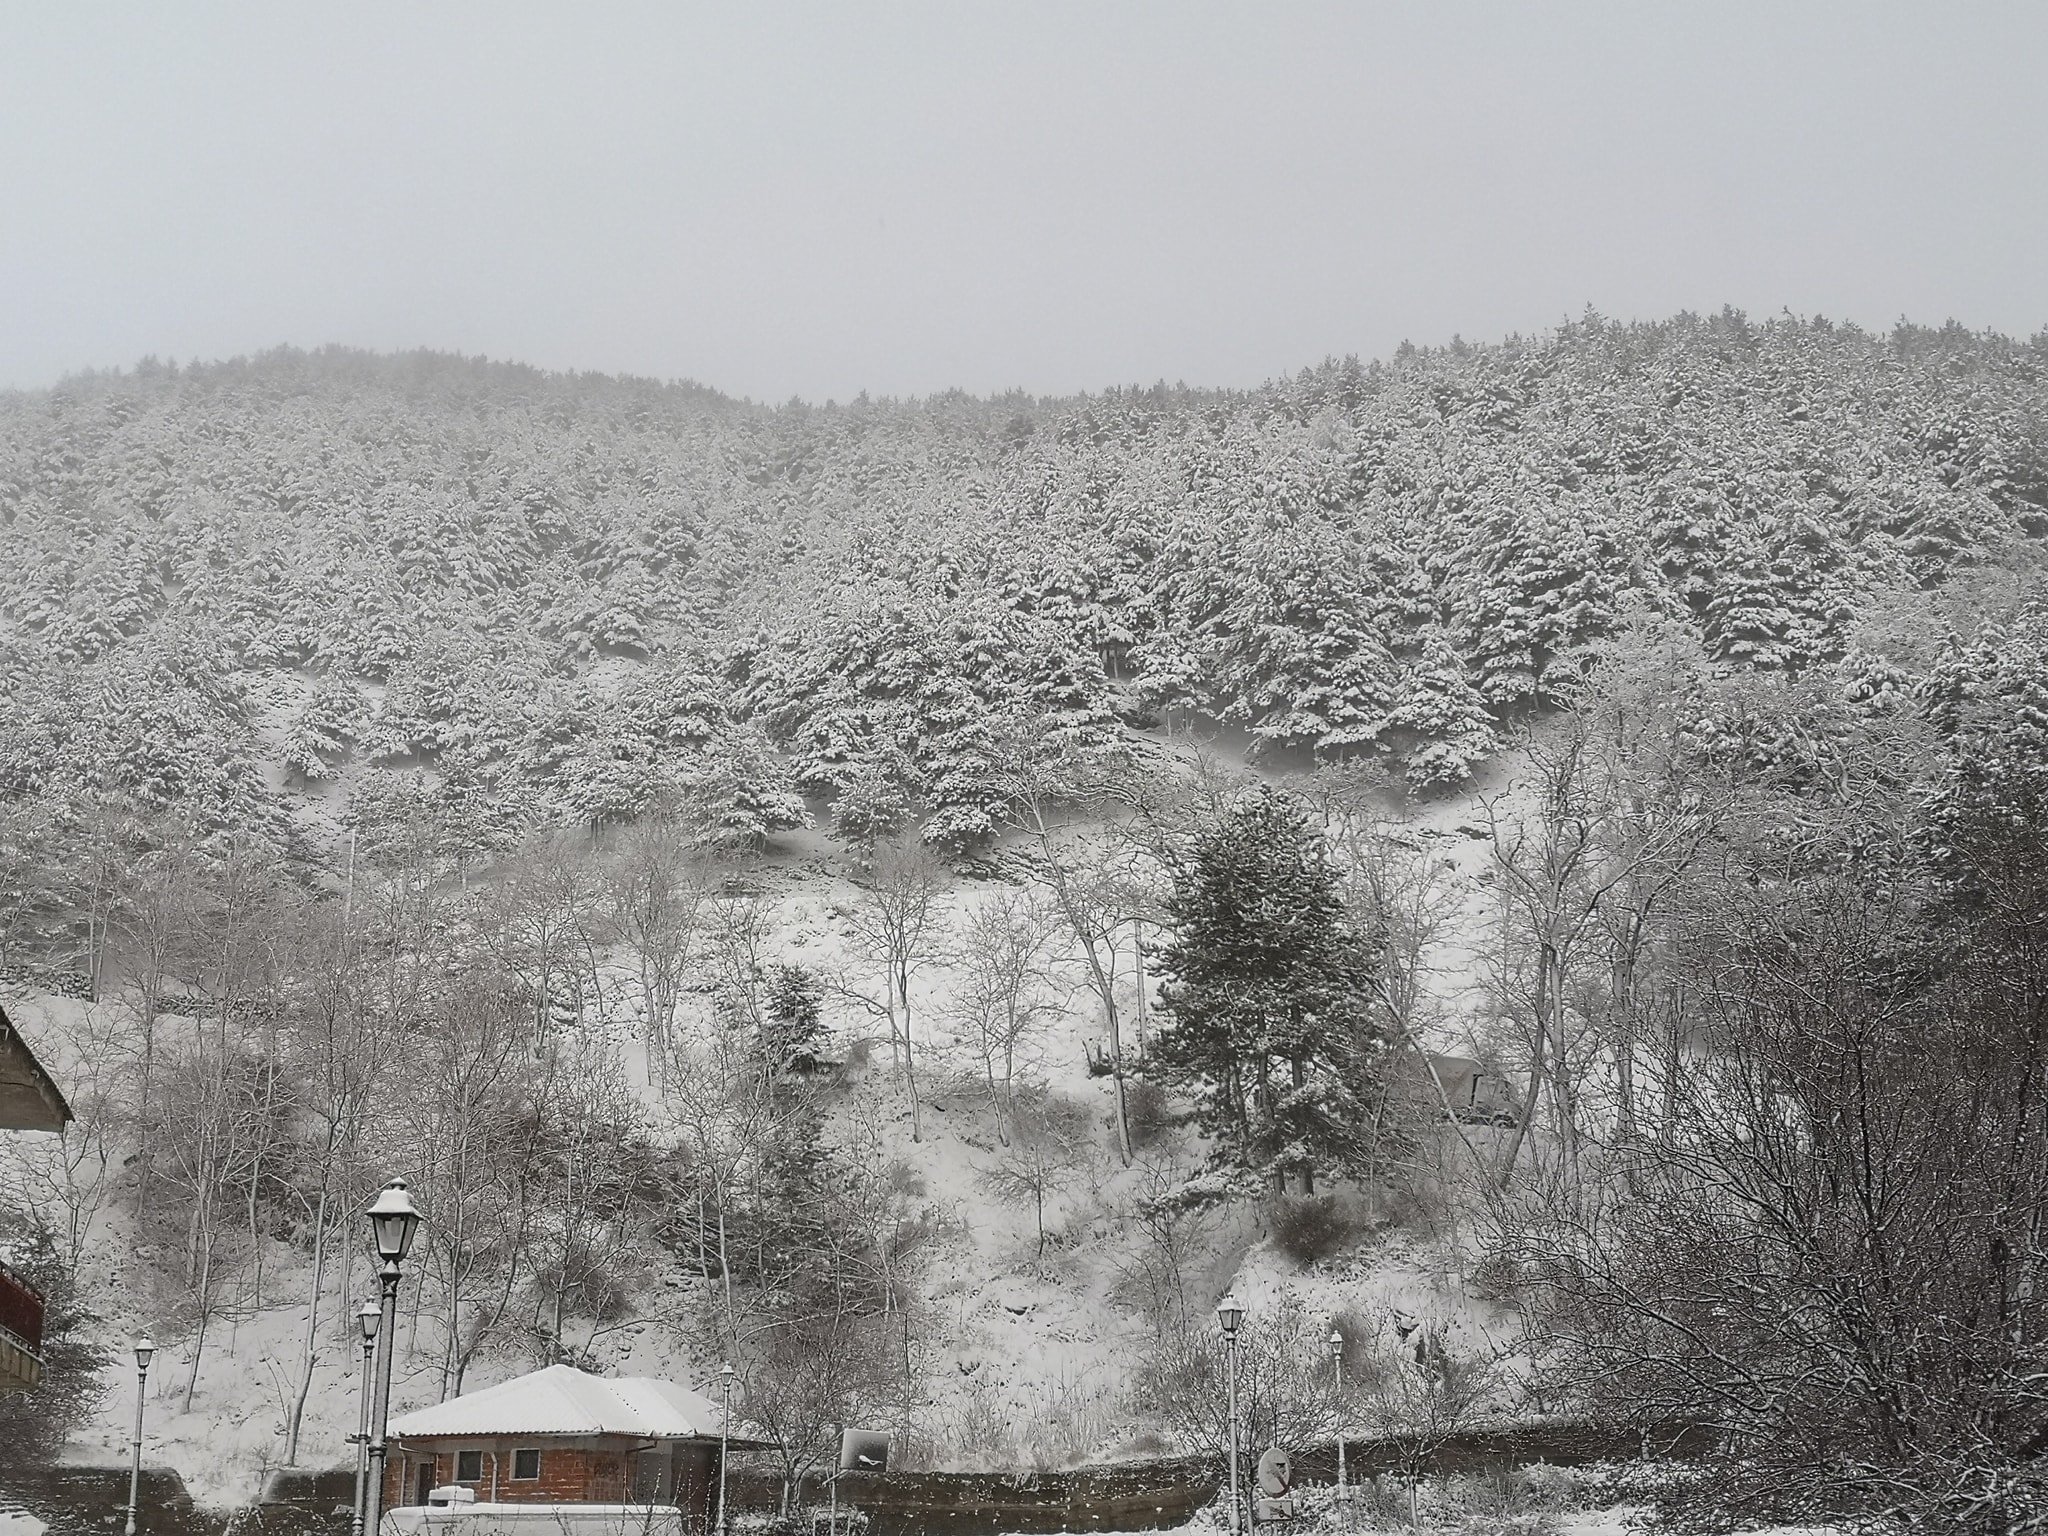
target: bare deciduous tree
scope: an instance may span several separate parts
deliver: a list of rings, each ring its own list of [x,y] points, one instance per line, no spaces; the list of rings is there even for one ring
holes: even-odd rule
[[[1078,1175],[1086,1141],[1087,1113],[1080,1105],[1040,1088],[1020,1094],[1013,1113],[1013,1134],[992,1162],[981,1168],[979,1176],[985,1187],[1002,1199],[1030,1203],[1034,1215],[1038,1256],[1043,1258],[1046,1244],[1045,1206],[1047,1201],[1070,1187]]]
[[[1126,1092],[1127,1067],[1123,1044],[1122,989],[1126,977],[1122,935],[1156,912],[1142,844],[1111,829],[1089,832],[1062,832],[1054,822],[1055,805],[1066,801],[1106,808],[1126,803],[1131,791],[1125,774],[1105,772],[1089,765],[1070,764],[1063,768],[1021,766],[1009,776],[1013,819],[1029,840],[1028,859],[1073,947],[1087,986],[1100,1007],[1112,1080],[1118,1149],[1125,1165],[1133,1156]]]
[[[523,1082],[532,1057],[536,1025],[520,995],[483,976],[456,977],[439,1010],[420,1061],[420,1095],[407,1109],[406,1135],[419,1170],[417,1199],[435,1218],[421,1229],[419,1266],[423,1284],[436,1292],[442,1398],[459,1393],[468,1366],[502,1325],[523,1275],[532,1212],[528,1167],[540,1125]]]
[[[361,1164],[364,1138],[376,1100],[399,1053],[402,1036],[396,1020],[378,1009],[376,974],[367,965],[351,927],[316,907],[295,913],[292,962],[294,989],[282,1041],[282,1056],[296,1088],[299,1134],[292,1169],[280,1182],[283,1199],[297,1209],[311,1259],[307,1281],[306,1316],[297,1375],[290,1389],[286,1417],[285,1465],[296,1465],[304,1414],[319,1359],[320,1319],[332,1249],[372,1182]],[[341,1295],[348,1295],[345,1265]]]
[[[1048,993],[1051,951],[1055,930],[1047,912],[1029,893],[1006,889],[995,894],[974,911],[963,926],[954,958],[963,973],[951,996],[951,1010],[980,1064],[1001,1143],[1008,1146],[1015,1103],[1016,1058],[1020,1045],[1056,1011]]]
[[[479,939],[499,971],[521,983],[534,1007],[536,1028],[544,1035],[550,1030],[553,1011],[566,1005],[579,1007],[582,982],[587,975],[594,895],[592,873],[577,837],[559,832],[536,837],[503,863],[495,882],[483,888],[476,898],[475,921]]]
[[[708,888],[707,872],[684,827],[659,819],[633,828],[611,855],[603,868],[599,902],[603,933],[613,942],[624,947],[633,964],[646,1043],[656,1070],[673,1044],[677,1008],[683,993],[699,935],[699,916]]]
[[[160,1094],[145,1132],[154,1150],[152,1164],[163,1194],[140,1214],[178,1251],[176,1311],[193,1332],[183,1405],[190,1411],[210,1328],[230,1312],[230,1286],[252,1259],[246,1228],[235,1224],[271,1143],[283,1134],[276,1118],[284,1102],[277,1065],[247,1048],[239,1032],[226,1023],[214,1030],[195,1023],[189,1039],[162,1053]]]
[[[912,829],[878,840],[870,851],[861,882],[861,894],[846,916],[850,945],[880,983],[878,991],[843,985],[841,992],[887,1022],[893,1058],[905,1073],[913,1140],[922,1140],[922,1116],[916,1081],[916,1051],[911,988],[913,977],[939,958],[947,942],[951,901],[944,864]]]
[[[1196,1161],[1170,1155],[1140,1155],[1135,1164],[1136,1192],[1130,1200],[1125,1221],[1141,1238],[1132,1256],[1121,1264],[1126,1283],[1135,1288],[1157,1331],[1163,1335],[1182,1332],[1193,1323],[1188,1292],[1189,1277],[1216,1215],[1214,1207],[1184,1198],[1189,1181],[1201,1171]]]

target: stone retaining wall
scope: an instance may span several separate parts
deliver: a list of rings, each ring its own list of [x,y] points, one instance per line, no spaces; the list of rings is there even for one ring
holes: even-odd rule
[[[19,963],[0,963],[0,987],[35,990],[82,1001],[92,1001],[92,987],[89,977],[80,971],[56,969]]]

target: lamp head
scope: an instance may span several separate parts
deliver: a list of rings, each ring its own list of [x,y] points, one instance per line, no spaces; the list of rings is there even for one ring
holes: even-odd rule
[[[722,1388],[729,1392],[735,1380],[736,1370],[729,1361],[722,1364],[718,1373]]]
[[[421,1217],[410,1197],[405,1180],[395,1179],[386,1184],[367,1212],[378,1254],[388,1262],[402,1261],[412,1245]]]
[[[357,1315],[362,1336],[366,1344],[374,1340],[378,1334],[381,1318],[381,1310],[377,1303],[365,1302],[361,1307]]]
[[[134,1343],[134,1358],[139,1372],[146,1372],[155,1351],[155,1344],[146,1334]]]
[[[1344,1335],[1334,1326],[1329,1336],[1329,1347],[1332,1358],[1338,1360],[1342,1359],[1345,1347]]]
[[[1226,1338],[1234,1338],[1245,1314],[1245,1307],[1237,1300],[1233,1291],[1226,1293],[1217,1306],[1217,1315],[1219,1323]]]

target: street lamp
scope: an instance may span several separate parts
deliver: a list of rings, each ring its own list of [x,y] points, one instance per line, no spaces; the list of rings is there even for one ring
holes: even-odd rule
[[[1217,1316],[1224,1336],[1227,1372],[1227,1430],[1230,1506],[1229,1531],[1235,1536],[1241,1529],[1239,1477],[1238,1410],[1237,1402],[1236,1363],[1238,1332],[1246,1310],[1231,1292],[1227,1292],[1217,1305]]]
[[[1345,1340],[1343,1334],[1334,1325],[1328,1341],[1335,1375],[1335,1395],[1337,1410],[1337,1490],[1340,1503],[1348,1498],[1346,1471],[1345,1425],[1346,1419],[1343,1400],[1343,1371]]]
[[[728,1360],[721,1367],[719,1372],[722,1395],[719,1471],[717,1495],[716,1528],[718,1536],[727,1536],[726,1511],[726,1462],[732,1389],[736,1372]]]
[[[356,1483],[351,1536],[364,1536],[365,1500],[367,1482],[367,1460],[373,1380],[372,1366],[380,1324],[381,1312],[378,1303],[364,1302],[357,1315],[362,1337],[362,1380],[359,1431],[355,1438],[357,1449]]]
[[[147,1372],[156,1347],[147,1335],[135,1342],[133,1350],[137,1371],[135,1426],[132,1443],[131,1484],[125,1527],[126,1536],[136,1536],[143,1430],[144,1398]]]
[[[396,1310],[402,1262],[412,1244],[421,1219],[408,1194],[405,1180],[395,1179],[386,1184],[366,1213],[380,1260],[380,1332],[385,1346],[378,1351],[371,1421],[373,1436],[368,1445],[363,1504],[364,1536],[373,1536],[380,1529],[387,1454],[388,1409],[396,1329]]]

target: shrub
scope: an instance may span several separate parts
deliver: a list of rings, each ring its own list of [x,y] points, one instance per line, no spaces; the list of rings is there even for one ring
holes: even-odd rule
[[[1515,1296],[1523,1283],[1522,1267],[1510,1253],[1496,1249],[1486,1253],[1473,1265],[1466,1283],[1467,1292],[1479,1299],[1494,1302],[1506,1301]]]
[[[1378,1217],[1390,1225],[1418,1235],[1430,1236],[1443,1232],[1450,1219],[1451,1197],[1449,1190],[1442,1180],[1422,1170],[1412,1170],[1381,1187],[1376,1193],[1374,1203]]]
[[[1275,1203],[1269,1216],[1274,1245],[1298,1266],[1306,1268],[1343,1249],[1361,1236],[1364,1229],[1355,1212],[1333,1195],[1283,1198]]]
[[[927,1192],[927,1185],[923,1174],[907,1161],[902,1159],[895,1159],[890,1162],[886,1170],[886,1180],[888,1188],[895,1193],[911,1197],[923,1197]]]
[[[1157,1144],[1178,1126],[1179,1120],[1165,1086],[1145,1077],[1127,1081],[1125,1093],[1125,1113],[1134,1150],[1144,1150]]]
[[[836,1530],[837,1536],[865,1536],[869,1522],[866,1513],[842,1502],[838,1507],[835,1520],[829,1505],[813,1505],[802,1510],[783,1513],[764,1511],[736,1511],[729,1516],[729,1524],[737,1536],[828,1536],[828,1528]]]

